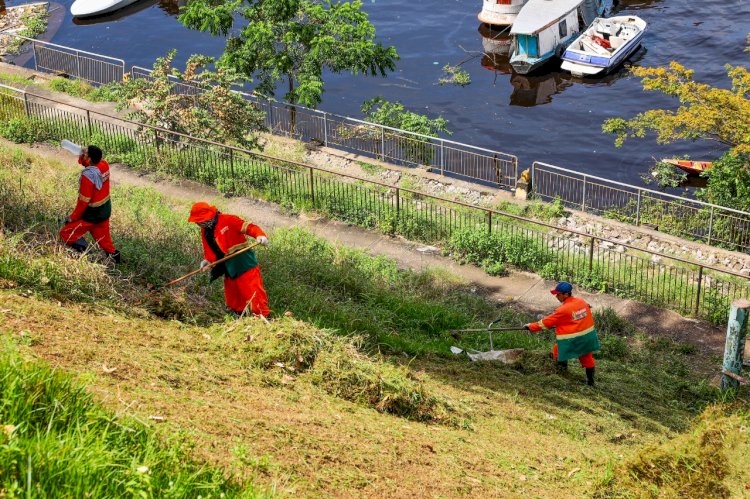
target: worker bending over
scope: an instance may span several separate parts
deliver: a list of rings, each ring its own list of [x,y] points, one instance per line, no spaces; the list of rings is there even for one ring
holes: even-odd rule
[[[527,324],[523,327],[533,332],[538,332],[555,328],[556,336],[556,342],[553,349],[553,356],[561,369],[567,369],[567,360],[577,357],[581,365],[586,371],[587,385],[594,386],[595,361],[592,353],[599,350],[600,346],[590,306],[583,299],[572,296],[572,285],[568,282],[562,281],[551,292],[561,304],[552,314],[535,323]]]
[[[268,238],[261,228],[234,215],[220,213],[216,207],[205,202],[198,202],[192,206],[188,220],[200,226],[205,259],[200,263],[202,268],[247,246],[247,236],[251,236],[264,245],[268,244]],[[225,300],[228,307],[237,313],[242,314],[248,306],[255,315],[268,316],[270,312],[266,292],[264,288],[257,259],[253,249],[242,253],[216,266],[211,269],[212,281],[222,276],[224,277]]]

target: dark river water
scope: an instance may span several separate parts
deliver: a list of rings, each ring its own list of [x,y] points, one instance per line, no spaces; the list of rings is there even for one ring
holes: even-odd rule
[[[395,46],[401,57],[395,72],[384,78],[327,75],[322,110],[361,118],[361,102],[378,95],[393,101],[398,100],[413,111],[446,118],[453,133],[451,139],[518,155],[521,169],[538,160],[629,183],[641,184],[640,175],[659,157],[687,154],[698,160],[718,157],[724,149],[712,143],[691,143],[660,146],[652,139],[628,141],[623,148],[615,149],[612,136],[601,134],[601,123],[609,117],[630,117],[644,109],[676,105],[676,101],[658,94],[642,92],[640,82],[622,70],[601,80],[580,80],[552,69],[538,76],[526,77],[512,74],[508,63],[507,40],[481,28],[476,16],[481,8],[482,0],[423,0],[417,3],[400,0],[366,0],[364,5],[382,43]],[[636,65],[659,66],[675,60],[694,70],[696,79],[715,86],[729,87],[724,64],[750,66],[750,53],[743,52],[750,29],[750,0],[620,0],[613,12],[637,14],[649,24],[643,47],[632,60]],[[60,0],[67,12],[51,41],[124,59],[127,65],[151,66],[155,58],[176,47],[180,63],[193,53],[219,56],[225,40],[185,29],[176,18],[178,0],[142,0],[124,12],[92,24],[75,24],[68,11],[73,0]],[[472,76],[470,86],[436,85],[445,64],[460,65]],[[6,0],[8,7],[27,2]]]

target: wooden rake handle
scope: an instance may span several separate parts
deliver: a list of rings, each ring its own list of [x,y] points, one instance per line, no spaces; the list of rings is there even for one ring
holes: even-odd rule
[[[203,267],[184,275],[157,287],[142,298],[135,304],[140,304],[163,289],[188,279],[200,273],[207,271],[216,266],[241,254],[248,251],[262,243],[256,242],[245,247]]]

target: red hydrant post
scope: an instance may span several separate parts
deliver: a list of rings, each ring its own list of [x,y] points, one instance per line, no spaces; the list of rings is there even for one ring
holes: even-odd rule
[[[750,300],[744,299],[739,299],[732,302],[729,319],[728,323],[723,364],[723,371],[732,373],[738,376],[741,374],[746,332],[746,327],[750,310]],[[739,380],[722,373],[721,384],[721,389],[735,388],[739,388]]]

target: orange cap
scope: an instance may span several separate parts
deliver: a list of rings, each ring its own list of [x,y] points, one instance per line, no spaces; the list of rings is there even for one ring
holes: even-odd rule
[[[199,223],[208,221],[212,219],[216,214],[217,210],[216,206],[210,205],[205,202],[198,202],[193,204],[191,208],[190,215],[187,222]]]

